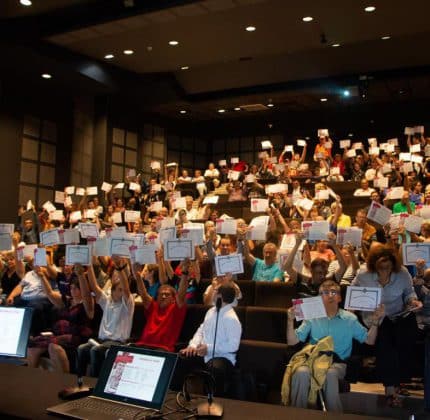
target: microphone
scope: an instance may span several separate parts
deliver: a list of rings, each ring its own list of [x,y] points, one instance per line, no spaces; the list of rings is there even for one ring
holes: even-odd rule
[[[219,312],[222,306],[222,298],[220,297],[218,297],[216,301],[216,308],[217,312]],[[217,320],[218,322],[218,317]]]

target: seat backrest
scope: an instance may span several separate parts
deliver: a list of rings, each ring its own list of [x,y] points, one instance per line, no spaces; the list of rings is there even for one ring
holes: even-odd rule
[[[239,306],[254,306],[255,302],[255,282],[251,280],[237,280],[236,282],[238,285],[241,291],[242,295],[242,299],[238,302]]]
[[[277,308],[255,307],[246,307],[246,312],[244,330],[242,337],[243,339],[252,340],[258,340],[271,342],[286,343],[287,313],[287,309]]]
[[[188,304],[187,307],[187,311],[183,326],[181,332],[179,339],[180,342],[187,343],[191,339],[198,328],[203,321],[206,313],[210,306],[207,306],[199,304]]]
[[[255,306],[272,307],[287,308],[292,305],[291,301],[296,293],[296,289],[294,285],[284,283],[264,282],[256,282],[255,297]]]

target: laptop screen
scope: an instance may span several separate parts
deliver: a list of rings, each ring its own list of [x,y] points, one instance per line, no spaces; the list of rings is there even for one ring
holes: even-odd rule
[[[102,398],[159,410],[161,409],[173,374],[177,359],[177,354],[141,348],[121,346],[112,346],[109,351],[102,368],[93,395]]]
[[[0,356],[17,357],[22,358],[26,357],[26,353],[27,347],[31,324],[31,317],[32,313],[31,308],[21,308],[0,306]]]

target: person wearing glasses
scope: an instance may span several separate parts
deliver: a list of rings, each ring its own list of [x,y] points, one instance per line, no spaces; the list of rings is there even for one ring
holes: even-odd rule
[[[351,355],[353,339],[373,346],[376,340],[379,321],[383,316],[384,310],[383,304],[372,313],[372,322],[368,331],[361,323],[353,313],[339,308],[341,300],[341,293],[340,286],[332,280],[326,280],[319,286],[319,293],[322,299],[328,317],[304,320],[298,328],[294,330],[294,306],[288,310],[287,336],[287,343],[292,346],[300,342],[306,342],[309,337],[310,344],[315,344],[320,340],[328,336],[332,337],[334,345],[333,362],[327,372],[323,389],[327,411],[342,412],[342,406],[339,394],[338,380],[344,378],[346,373],[346,361]],[[307,408],[311,379],[311,372],[308,366],[300,366],[295,371],[291,380],[290,405],[302,408]]]

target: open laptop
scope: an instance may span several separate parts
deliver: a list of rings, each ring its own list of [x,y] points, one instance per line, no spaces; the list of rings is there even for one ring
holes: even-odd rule
[[[177,361],[177,354],[141,348],[122,346],[111,346],[103,365],[92,396],[72,401],[47,408],[48,413],[79,419],[136,419],[143,410],[149,409],[157,411],[162,408]]]
[[[24,358],[26,357],[27,348],[30,331],[32,315],[32,308],[21,308],[0,306],[0,363],[25,364]]]

